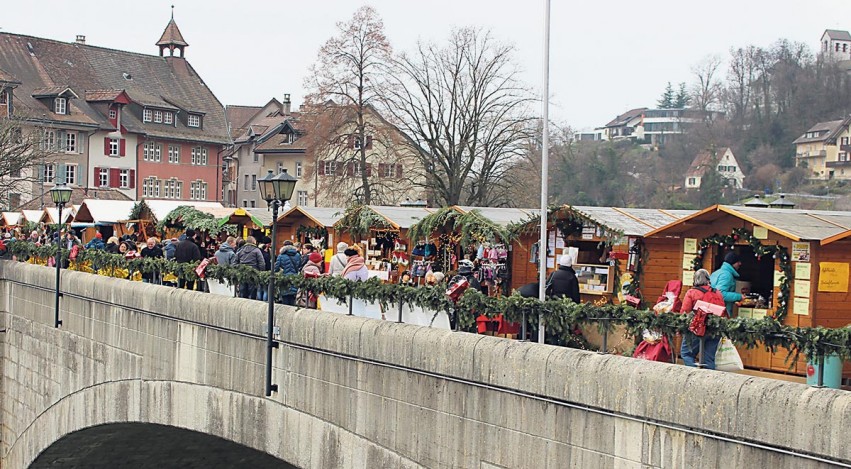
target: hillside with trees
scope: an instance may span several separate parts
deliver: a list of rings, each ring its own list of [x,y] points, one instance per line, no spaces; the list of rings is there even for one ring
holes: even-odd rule
[[[805,170],[795,167],[795,147],[793,141],[817,122],[839,119],[851,114],[851,76],[841,64],[823,60],[812,52],[806,44],[780,40],[768,47],[751,45],[731,49],[726,59],[716,56],[708,57],[692,67],[692,81],[675,86],[668,82],[656,105],[661,108],[682,105],[698,110],[723,111],[726,117],[693,126],[683,135],[655,148],[644,147],[628,142],[571,142],[572,129],[565,126],[554,128],[550,162],[551,194],[554,203],[697,208],[720,202],[730,202],[757,191],[812,192],[816,194],[843,192],[843,182],[833,182],[830,190],[822,184],[811,184],[805,180]],[[721,148],[730,146],[748,176],[745,180],[746,193],[726,189],[713,172],[699,191],[683,191],[685,173],[695,155],[703,149]],[[517,205],[535,206],[540,177],[518,177],[524,186],[516,189]],[[531,144],[525,162],[518,162],[515,171],[523,175],[522,166],[540,167],[540,145]]]

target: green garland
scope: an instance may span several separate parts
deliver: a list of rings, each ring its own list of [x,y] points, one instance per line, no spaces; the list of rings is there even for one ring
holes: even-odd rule
[[[328,233],[327,228],[320,226],[312,226],[300,225],[296,231],[296,237],[299,241],[303,239],[303,236],[306,236],[311,239],[327,239]]]
[[[193,229],[197,231],[202,231],[210,233],[218,233],[221,231],[228,231],[229,233],[233,230],[224,227],[220,227],[217,219],[211,214],[202,212],[190,206],[180,206],[167,214],[163,220],[158,221],[157,225],[157,229],[160,233],[164,233],[166,228],[181,229]]]
[[[462,214],[452,207],[445,207],[425,217],[409,228],[408,237],[413,242],[418,242],[423,239],[427,239],[444,230],[452,232],[460,232],[460,243],[464,246],[469,246],[479,242],[498,243],[509,243],[515,238],[515,234],[482,215],[480,210],[474,209]]]
[[[565,205],[554,205],[548,207],[547,214],[548,220],[552,222],[561,233],[564,238],[581,234],[583,227],[587,224],[595,225],[601,229],[605,244],[609,246],[620,243],[624,236],[622,231],[608,226],[594,219],[571,206]],[[519,223],[513,223],[509,225],[508,230],[513,238],[539,230],[540,220],[540,214],[534,214]]]
[[[334,225],[338,231],[347,232],[356,237],[364,238],[368,236],[372,230],[387,230],[392,229],[392,225],[381,215],[365,205],[351,205],[345,211],[341,219]]]
[[[323,293],[328,297],[343,301],[350,297],[380,304],[386,309],[401,302],[436,311],[456,311],[461,328],[471,329],[478,315],[493,317],[503,314],[508,321],[517,322],[522,320],[524,312],[532,317],[541,316],[549,332],[563,342],[572,341],[576,326],[582,324],[597,324],[602,331],[611,332],[615,326],[624,326],[628,333],[637,336],[645,329],[658,330],[666,334],[687,333],[692,315],[670,313],[656,314],[651,310],[637,309],[622,304],[597,306],[591,303],[577,304],[565,299],[552,299],[544,301],[514,295],[497,298],[488,297],[469,288],[455,306],[445,297],[444,288],[412,287],[380,282],[377,278],[362,282],[352,282],[340,277],[324,277],[310,279],[297,275],[284,276],[274,273],[274,284],[279,291],[295,287]],[[727,336],[736,343],[752,348],[761,346],[774,352],[781,346],[789,350],[788,358],[796,360],[802,352],[807,358],[836,354],[845,359],[851,359],[851,328],[828,329],[823,327],[805,328],[786,326],[768,317],[761,319],[737,318],[725,319],[710,315],[707,322],[707,334]],[[154,274],[169,272],[184,280],[195,281],[197,277],[194,270],[197,264],[176,262],[163,259],[126,259],[122,256],[101,251],[83,249],[73,263],[79,264],[92,263],[102,270],[115,269]],[[247,266],[227,266],[209,265],[206,271],[206,277],[233,284],[245,283],[264,284],[269,282],[270,272],[261,272]],[[38,246],[28,242],[17,241],[9,244],[10,253],[21,258],[35,257],[45,259],[56,254],[56,245]],[[63,249],[63,259],[68,259],[68,251]]]
[[[137,220],[141,219],[142,215],[146,213],[152,213],[149,207],[143,199],[134,205],[130,212],[128,220]]]
[[[735,228],[730,235],[723,235],[715,234],[699,241],[697,247],[697,253],[692,262],[693,270],[697,270],[703,267],[703,256],[707,248],[711,246],[727,247],[732,249],[738,242],[745,241],[752,249],[758,261],[764,256],[770,255],[775,259],[779,259],[783,275],[779,286],[780,292],[778,299],[779,303],[774,316],[777,321],[782,323],[788,313],[790,288],[793,276],[791,259],[786,248],[780,245],[766,246],[749,231],[744,228]]]

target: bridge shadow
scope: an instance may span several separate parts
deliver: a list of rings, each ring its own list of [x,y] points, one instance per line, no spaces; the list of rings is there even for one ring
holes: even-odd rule
[[[211,435],[165,425],[142,423],[116,423],[89,427],[66,435],[44,450],[29,467],[33,469],[54,468],[155,468],[159,469],[176,467],[185,468],[231,468],[248,467],[262,469],[296,469],[296,467],[263,452]]]

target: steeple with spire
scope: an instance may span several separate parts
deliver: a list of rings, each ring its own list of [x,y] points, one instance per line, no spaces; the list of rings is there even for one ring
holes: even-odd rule
[[[164,56],[164,52],[167,48],[170,52],[169,56],[175,56],[175,51],[176,49],[179,53],[178,57],[184,57],[184,48],[189,46],[188,44],[184,39],[179,29],[174,20],[174,5],[170,6],[172,10],[171,18],[158,42],[155,44],[159,47],[160,56]]]

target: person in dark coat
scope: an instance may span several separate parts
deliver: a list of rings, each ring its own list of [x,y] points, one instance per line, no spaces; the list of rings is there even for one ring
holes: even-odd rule
[[[202,257],[199,247],[193,240],[195,233],[194,229],[186,229],[185,238],[177,243],[174,254],[175,261],[181,263],[192,263],[200,261]],[[179,280],[179,288],[193,289],[194,285],[201,282],[187,282],[182,276]]]
[[[559,266],[557,270],[551,274],[550,281],[549,296],[556,298],[569,298],[575,303],[580,303],[580,297],[579,284],[574,270],[572,267],[574,260],[570,254],[564,254],[559,259]]]
[[[298,275],[302,264],[301,256],[297,248],[293,245],[292,241],[286,240],[276,260],[274,268],[275,272],[280,272],[284,275]],[[297,291],[297,287],[291,287],[281,293],[282,303],[286,305],[295,305]]]
[[[469,284],[469,288],[479,291],[481,291],[481,285],[474,275],[473,270],[474,264],[471,260],[463,259],[459,262],[458,275],[463,277],[467,280]]]
[[[245,245],[237,252],[235,260],[235,265],[246,265],[261,272],[265,266],[265,260],[260,250],[256,245],[256,241],[253,236],[249,236],[246,240]],[[243,283],[240,286],[240,297],[256,299],[257,295],[257,284]]]
[[[142,258],[163,258],[164,256],[162,249],[158,244],[156,238],[152,237],[147,239],[146,247],[141,249],[140,254]],[[142,277],[144,283],[153,283],[156,277],[153,272],[143,272]],[[159,283],[159,279],[158,281],[155,283]]]

